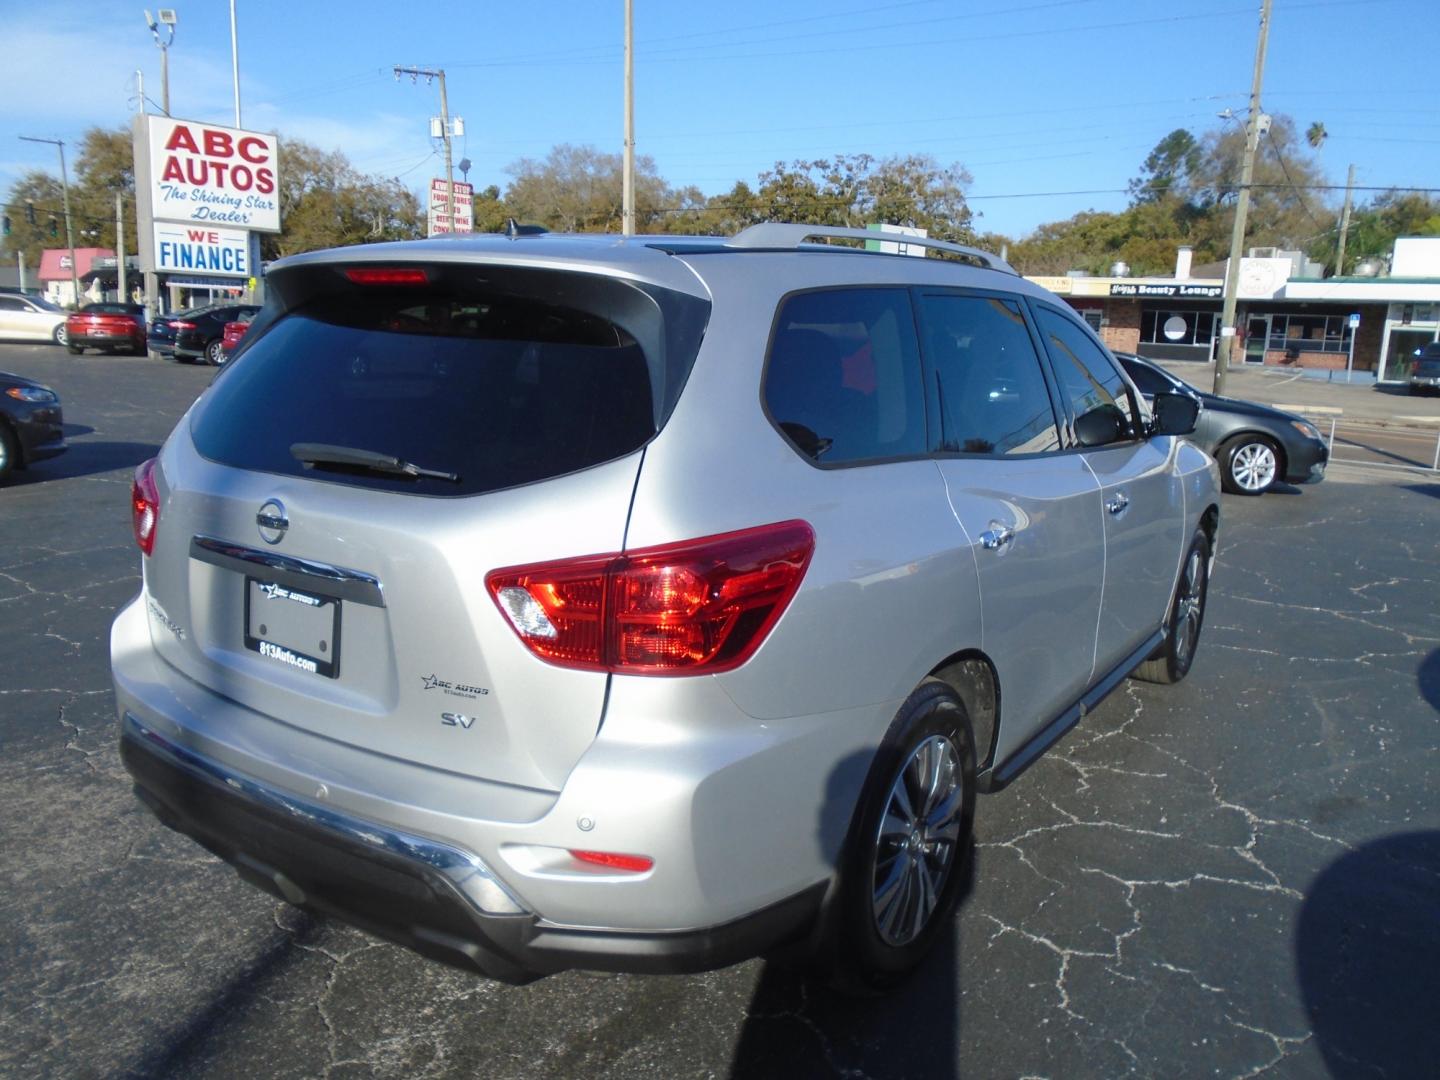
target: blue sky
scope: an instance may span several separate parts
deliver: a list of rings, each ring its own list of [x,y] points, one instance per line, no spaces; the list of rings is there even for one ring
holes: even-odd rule
[[[1174,127],[1207,130],[1221,110],[1247,107],[1260,0],[826,0],[729,0],[725,5],[635,0],[637,146],[669,182],[715,193],[776,163],[840,152],[923,153],[967,167],[975,179],[968,190],[982,230],[1017,236],[1082,210],[1123,208],[1123,188],[1151,147]],[[451,110],[467,122],[455,156],[472,160],[471,182],[505,186],[507,164],[565,142],[621,149],[623,0],[428,5],[322,0],[237,0],[244,126],[294,135],[347,154],[362,171],[400,177],[418,191],[442,169],[427,119],[438,112],[437,90],[392,77],[395,64],[446,68]],[[1332,182],[1342,184],[1352,162],[1360,185],[1440,187],[1440,95],[1434,83],[1435,0],[1274,0],[1263,106],[1330,130],[1320,158]],[[22,133],[77,141],[87,127],[121,125],[135,109],[137,68],[149,98],[160,99],[160,58],[142,17],[143,0],[0,0],[0,192],[30,167],[56,168],[53,149],[17,140]],[[178,0],[178,31],[170,56],[172,114],[207,121],[234,122],[227,0]]]

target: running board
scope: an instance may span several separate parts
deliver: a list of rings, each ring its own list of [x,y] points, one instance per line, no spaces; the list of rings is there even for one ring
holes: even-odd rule
[[[989,793],[1001,790],[1022,773],[1078,723],[1086,715],[1092,711],[1164,642],[1165,632],[1163,628],[1157,630],[1136,650],[1086,692],[1079,701],[1064,711],[1003,762],[979,773],[976,778],[977,791]]]

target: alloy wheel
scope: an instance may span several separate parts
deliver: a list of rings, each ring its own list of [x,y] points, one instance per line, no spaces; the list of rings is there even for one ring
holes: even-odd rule
[[[1231,475],[1238,486],[1248,492],[1263,491],[1274,481],[1277,468],[1275,453],[1269,445],[1261,442],[1253,442],[1239,446],[1232,456],[1230,464]]]
[[[1176,666],[1183,671],[1187,669],[1197,643],[1203,616],[1206,566],[1200,550],[1193,548],[1187,560],[1185,572],[1177,600],[1174,630],[1175,640],[1174,654]]]
[[[959,754],[949,738],[933,734],[916,747],[896,777],[889,794],[876,837],[872,881],[872,915],[881,940],[892,946],[904,946],[916,940],[924,931],[937,907],[955,862],[963,807],[963,780]]]

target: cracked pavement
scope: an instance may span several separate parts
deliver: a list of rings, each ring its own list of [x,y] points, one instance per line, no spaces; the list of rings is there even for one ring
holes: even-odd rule
[[[1335,472],[1323,485],[1247,500],[1228,497],[1205,629],[1191,678],[1174,688],[1127,683],[1013,786],[979,801],[973,886],[952,934],[915,980],[885,999],[846,1001],[762,960],[699,976],[639,977],[567,973],[519,989],[483,981],[271,900],[191,842],[165,830],[135,801],[117,755],[107,659],[109,620],[140,580],[126,504],[131,469],[152,453],[211,372],[119,356],[71,358],[50,347],[0,345],[0,367],[45,380],[63,395],[73,448],[0,489],[0,957],[0,1074],[18,1077],[1075,1077],[1407,1077],[1432,1073],[1440,1047],[1440,787],[1434,782],[1440,721],[1440,482],[1412,475]]]

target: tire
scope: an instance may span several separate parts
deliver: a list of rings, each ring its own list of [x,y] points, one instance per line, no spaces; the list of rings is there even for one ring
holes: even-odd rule
[[[1203,624],[1208,590],[1208,577],[1210,562],[1210,544],[1204,530],[1197,530],[1185,558],[1170,610],[1164,625],[1165,641],[1155,653],[1132,672],[1132,677],[1152,683],[1173,684],[1184,679],[1192,666]]]
[[[1280,476],[1280,452],[1275,442],[1266,437],[1252,434],[1235,437],[1223,444],[1217,457],[1221,467],[1222,489],[1229,493],[1250,496],[1262,495],[1273,487]]]
[[[62,323],[56,326],[52,332],[52,340],[54,344],[62,346],[68,345],[68,331],[66,325]]]
[[[4,480],[13,470],[19,466],[19,450],[18,441],[5,423],[0,422],[0,480]]]
[[[212,366],[218,367],[224,363],[223,342],[218,338],[208,342],[204,349],[204,357],[206,362]]]
[[[918,967],[938,936],[950,932],[971,845],[975,792],[975,751],[969,716],[961,700],[947,684],[929,679],[912,692],[894,718],[871,767],[856,810],[841,867],[838,918],[834,929],[831,980],[841,992],[872,995],[895,986]]]

